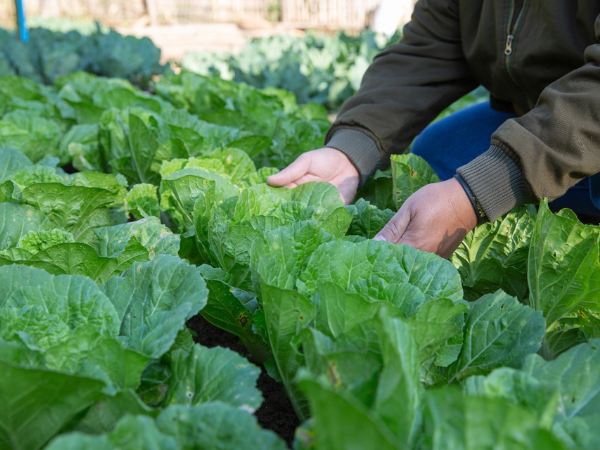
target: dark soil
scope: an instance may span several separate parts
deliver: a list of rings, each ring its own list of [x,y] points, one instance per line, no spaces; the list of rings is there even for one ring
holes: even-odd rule
[[[256,385],[264,397],[263,405],[255,412],[259,424],[264,428],[274,431],[291,446],[295,430],[300,424],[289,399],[286,394],[284,386],[270,377],[262,367],[262,372]],[[187,326],[196,334],[194,338],[195,342],[207,347],[221,346],[235,351],[257,365],[245,347],[241,344],[236,336],[211,324],[199,314],[187,322]]]

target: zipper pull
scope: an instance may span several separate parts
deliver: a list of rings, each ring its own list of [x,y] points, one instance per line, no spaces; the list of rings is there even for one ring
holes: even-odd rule
[[[505,47],[505,51],[504,52],[506,56],[511,55],[512,51],[512,44],[514,37],[513,35],[508,35],[507,38]]]

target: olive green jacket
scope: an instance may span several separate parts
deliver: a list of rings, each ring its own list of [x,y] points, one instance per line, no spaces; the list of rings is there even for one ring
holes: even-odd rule
[[[506,121],[491,137],[491,145],[488,151],[457,171],[471,188],[489,219],[494,220],[519,204],[537,202],[539,198],[557,199],[570,187],[587,176],[600,172],[600,0],[420,0],[416,6],[411,22],[405,26],[402,39],[377,56],[368,70],[356,95],[344,104],[336,121],[328,132],[326,144],[346,153],[361,173],[363,182],[379,168],[386,168],[391,154],[402,153],[416,136],[447,106],[479,85],[485,86],[491,93],[493,105],[510,105],[521,117]]]

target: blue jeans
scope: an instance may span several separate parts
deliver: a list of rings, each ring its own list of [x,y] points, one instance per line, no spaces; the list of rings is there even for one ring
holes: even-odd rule
[[[517,117],[515,114],[499,112],[492,109],[488,101],[477,104],[454,113],[447,117],[431,124],[415,139],[411,149],[412,153],[416,154],[424,158],[432,167],[441,179],[445,180],[454,176],[457,168],[470,162],[489,148],[491,135],[506,120]],[[575,213],[590,216],[600,216],[600,176],[596,175],[582,180],[571,188],[561,197],[551,202],[550,206],[557,209],[564,208],[571,208]]]

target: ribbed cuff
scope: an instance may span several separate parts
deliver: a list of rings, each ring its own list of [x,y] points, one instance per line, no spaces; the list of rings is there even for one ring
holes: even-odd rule
[[[329,141],[324,146],[337,149],[344,153],[356,167],[361,177],[360,188],[372,176],[379,167],[381,162],[380,152],[375,142],[367,135],[361,131],[350,129],[342,129],[335,132]]]
[[[464,179],[481,206],[488,219],[492,222],[515,207],[534,200],[532,192],[519,167],[501,148],[492,145],[487,151],[469,163],[457,169],[457,173]]]

